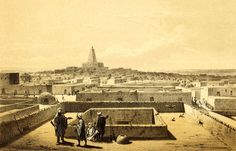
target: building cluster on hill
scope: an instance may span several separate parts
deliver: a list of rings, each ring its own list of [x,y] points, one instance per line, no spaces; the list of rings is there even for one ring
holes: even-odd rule
[[[191,95],[193,103],[202,105],[207,108],[225,115],[236,116],[236,77],[232,75],[221,75],[195,74],[193,75],[189,74],[183,75],[175,73],[153,72],[142,72],[135,70],[122,68],[108,69],[102,62],[98,62],[96,56],[94,47],[92,47],[89,54],[88,61],[80,67],[71,66],[64,69],[57,69],[53,71],[32,72],[28,73],[10,72],[0,72],[0,94],[3,95],[38,95],[44,92],[48,92],[57,95],[74,95],[83,92],[103,92],[120,91],[125,92],[129,91],[148,92],[153,92],[157,93],[162,92],[191,92]]]

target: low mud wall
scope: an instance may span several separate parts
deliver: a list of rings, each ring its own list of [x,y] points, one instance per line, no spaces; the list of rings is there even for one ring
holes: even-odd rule
[[[30,130],[31,130],[37,127],[43,123],[51,119],[55,116],[58,106],[59,105],[54,105],[47,108],[42,109],[37,112],[30,114],[15,120],[5,122],[1,122],[0,125],[0,146],[2,146],[20,136],[23,135]]]
[[[14,111],[16,110],[13,110],[6,112],[0,114],[0,123],[4,121],[9,121],[13,120],[18,119],[27,115],[29,115],[33,113],[38,111],[39,109],[39,105],[28,105],[28,106],[27,108],[24,104],[20,110],[20,107],[19,106],[15,108],[18,110]]]
[[[32,100],[35,100],[35,98],[22,98],[24,99],[16,98],[0,98],[0,104],[5,105],[17,103],[24,102]]]
[[[32,106],[32,104],[36,104],[37,102],[37,100],[31,100],[29,101],[23,102],[11,104],[2,106],[0,106],[0,113],[15,109],[20,109],[26,107],[30,105]]]
[[[204,112],[194,108],[191,106],[184,104],[186,114],[188,114],[193,117],[196,121],[198,123],[204,127],[206,129],[212,134],[222,141],[230,146],[235,149],[236,149],[236,121],[213,112]]]
[[[153,139],[168,138],[168,133],[167,126],[163,120],[162,120],[161,116],[157,115],[155,109],[151,108],[97,108],[92,108],[92,109],[85,111],[82,116],[86,124],[89,122],[94,123],[95,123],[97,119],[97,111],[101,111],[104,115],[110,115],[107,119],[105,133],[104,137],[116,138],[117,136],[122,134],[126,135],[130,138],[135,139]],[[73,125],[78,123],[77,119],[69,123],[69,126],[66,131],[65,137],[70,138],[76,138],[75,128]],[[130,121],[129,118],[133,118]],[[117,121],[122,121],[122,123],[121,123]]]
[[[82,101],[77,101],[75,102],[63,102],[61,103],[63,108],[65,112],[84,112],[89,109],[92,108],[120,108],[146,107],[151,107],[155,108],[156,111],[164,113],[165,112],[184,112],[184,103],[182,102],[152,102],[146,101],[140,102],[142,101],[137,102],[137,101],[130,102],[126,101],[128,102],[122,101],[124,102],[116,101],[109,102],[107,101],[90,101],[86,102]]]
[[[168,130],[166,125],[145,125],[133,124],[132,126],[128,125],[114,125],[116,124],[111,125],[107,124],[105,130],[105,132],[104,137],[109,138],[109,137],[116,138],[117,136],[122,134],[127,136],[132,139],[145,139],[143,140],[151,139],[155,139],[168,138]],[[65,137],[68,138],[76,138],[75,128],[73,127],[69,127],[66,131]]]

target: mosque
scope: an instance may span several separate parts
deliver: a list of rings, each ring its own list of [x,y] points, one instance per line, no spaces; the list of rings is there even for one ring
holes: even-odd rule
[[[92,47],[89,54],[88,60],[87,62],[82,64],[82,68],[86,70],[104,70],[108,69],[108,67],[104,67],[104,64],[102,62],[98,62],[96,57],[95,50],[93,47],[92,45]]]

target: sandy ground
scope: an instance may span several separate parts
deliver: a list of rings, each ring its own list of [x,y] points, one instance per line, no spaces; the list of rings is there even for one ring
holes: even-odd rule
[[[173,135],[175,139],[165,140],[134,140],[136,141],[131,140],[131,143],[126,145],[119,145],[114,142],[108,143],[88,142],[88,147],[76,147],[77,141],[72,139],[66,139],[69,143],[66,145],[56,145],[56,138],[54,135],[54,129],[50,123],[48,122],[31,132],[25,135],[19,139],[9,144],[3,148],[0,148],[0,150],[66,150],[101,150],[124,151],[128,150],[141,151],[168,151],[179,150],[177,151],[185,150],[189,151],[204,150],[223,150],[232,150],[231,148],[213,136],[200,125],[195,121],[188,116],[186,114],[184,118],[179,117],[180,113],[165,113],[161,115],[168,126],[169,131]],[[170,121],[174,116],[177,121]],[[74,116],[76,115],[71,113],[66,116]]]

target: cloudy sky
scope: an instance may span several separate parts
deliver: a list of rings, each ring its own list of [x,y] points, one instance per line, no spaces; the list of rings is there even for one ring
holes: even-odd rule
[[[97,55],[97,59],[110,68],[119,67],[126,67],[148,71],[153,71],[183,69],[209,69],[236,68],[236,4],[235,0],[0,0],[0,70],[16,69],[33,70],[62,68],[68,66],[79,66],[86,61],[91,47],[93,45]]]

